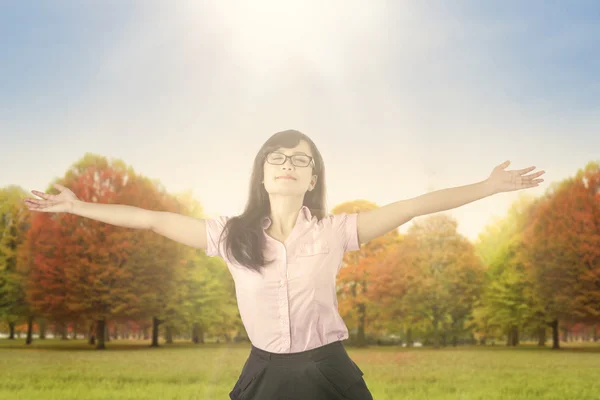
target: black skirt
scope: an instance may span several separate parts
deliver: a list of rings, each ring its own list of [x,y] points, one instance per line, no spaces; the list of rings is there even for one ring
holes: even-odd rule
[[[268,352],[252,346],[249,357],[244,365],[238,380],[229,395],[232,400],[369,400],[374,400],[363,378],[363,373],[360,369],[350,358],[340,340],[327,345],[301,352],[281,354]]]

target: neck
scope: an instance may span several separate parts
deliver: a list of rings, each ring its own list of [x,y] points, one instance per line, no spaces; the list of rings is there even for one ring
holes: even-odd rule
[[[270,212],[271,226],[269,227],[269,231],[280,235],[287,236],[293,229],[297,220],[300,210],[303,205],[303,197],[279,196],[270,196],[270,206],[271,210]]]

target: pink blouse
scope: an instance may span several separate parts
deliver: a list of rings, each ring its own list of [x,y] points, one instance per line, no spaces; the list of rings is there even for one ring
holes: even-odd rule
[[[264,233],[272,222],[267,216],[263,222],[263,233],[266,238],[266,258],[276,260],[264,267],[262,275],[247,269],[229,259],[225,253],[224,242],[217,242],[228,218],[224,216],[206,220],[207,232],[207,255],[223,257],[234,280],[239,311],[250,340],[255,347],[273,353],[293,353],[308,350],[348,338],[348,330],[338,311],[336,288],[336,276],[341,266],[344,253],[360,249],[357,231],[357,214],[339,214],[326,216],[320,221],[313,217],[307,207],[302,207],[290,236],[283,244]]]

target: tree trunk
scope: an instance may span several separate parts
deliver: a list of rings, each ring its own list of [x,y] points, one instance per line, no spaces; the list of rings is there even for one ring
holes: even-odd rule
[[[552,348],[555,349],[560,349],[559,330],[559,322],[556,318],[555,320],[551,322],[550,326],[551,326],[553,331],[552,336],[553,340],[553,344]]]
[[[546,328],[544,327],[540,327],[538,331],[538,346],[543,347],[545,346],[546,338]]]
[[[414,343],[412,336],[412,329],[410,326],[407,330],[406,339],[406,347],[413,347]]]
[[[47,319],[43,318],[39,321],[38,327],[39,325],[39,339],[46,339],[46,333],[47,325],[46,320]]]
[[[194,323],[192,329],[192,342],[195,344],[204,344],[204,330],[201,324],[202,323]]]
[[[366,304],[361,303],[357,305],[358,317],[358,325],[356,343],[357,347],[365,347],[367,343],[366,344],[365,330],[366,308]]]
[[[88,344],[91,345],[95,345],[96,341],[95,328],[95,324],[93,321],[90,325],[89,330],[89,337]]]
[[[15,323],[13,322],[9,322],[9,340],[14,340],[15,338]]]
[[[518,346],[519,344],[519,331],[518,326],[513,326],[511,330],[511,346]]]
[[[97,339],[96,350],[104,350],[106,349],[105,342],[105,321],[104,319],[100,319],[96,321],[96,333]]]
[[[150,348],[151,347],[159,347],[159,327],[164,321],[160,320],[156,317],[153,317],[152,330],[152,340]]]
[[[77,339],[77,332],[78,326],[77,322],[73,322],[72,327],[72,333],[71,338],[73,339]]]
[[[31,315],[28,318],[28,327],[27,332],[26,343],[27,345],[31,344],[33,339],[32,338],[33,325],[34,317],[35,316]]]
[[[61,340],[68,340],[68,334],[67,323],[65,322],[60,322],[60,328]]]
[[[106,342],[110,342],[111,339],[110,338],[109,326],[108,322],[105,322],[105,326],[104,333],[105,340]]]

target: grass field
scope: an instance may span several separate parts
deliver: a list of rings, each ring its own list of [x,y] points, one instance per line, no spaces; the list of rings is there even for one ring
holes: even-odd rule
[[[91,399],[225,399],[229,399],[228,393],[235,383],[249,352],[249,344],[216,345],[212,344],[194,346],[189,343],[178,343],[150,349],[147,342],[110,341],[106,351],[96,351],[83,340],[37,340],[30,346],[24,345],[24,339],[10,341],[3,338],[0,342],[0,399],[50,400]],[[572,400],[600,400],[600,346],[574,344],[557,351],[525,344],[518,348],[492,347],[466,347],[438,349],[423,348],[409,349],[390,347],[359,349],[347,347],[349,355],[365,373],[364,377],[376,400],[396,399],[427,400],[450,399],[473,400],[517,399]]]

